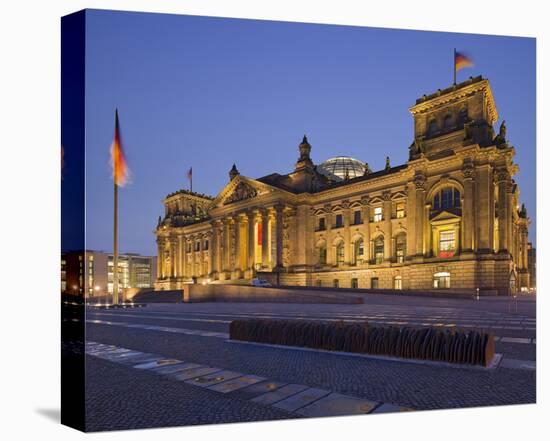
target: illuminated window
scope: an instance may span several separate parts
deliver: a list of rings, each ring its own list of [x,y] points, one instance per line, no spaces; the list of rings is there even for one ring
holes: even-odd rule
[[[454,255],[455,247],[455,231],[453,230],[440,231],[439,242],[439,257],[450,257]]]
[[[395,276],[394,279],[394,289],[401,290],[402,288],[402,277],[400,276]]]
[[[451,288],[450,287],[450,273],[446,272],[439,272],[434,274],[433,283],[434,288],[439,289]]]
[[[326,264],[327,260],[327,252],[326,245],[324,244],[319,247],[319,264],[323,265]]]
[[[373,217],[374,222],[377,222],[382,221],[382,207],[375,207],[374,210],[374,219]]]
[[[406,234],[404,233],[400,233],[402,234],[397,235],[395,244],[396,248],[396,262],[399,263],[403,263],[404,261],[405,256],[406,252]]]
[[[336,228],[344,226],[343,225],[343,218],[342,214],[337,214],[335,220],[335,226]]]
[[[336,262],[338,266],[342,265],[344,262],[344,243],[342,240],[336,247]]]
[[[374,255],[375,263],[380,265],[383,261],[384,257],[384,240],[383,236],[379,236],[375,239],[374,244]]]
[[[363,239],[359,238],[354,243],[354,263],[358,263],[362,258],[363,260],[364,252],[364,243]]]
[[[404,218],[405,216],[405,203],[403,202],[398,202],[396,205],[396,217],[399,218]]]

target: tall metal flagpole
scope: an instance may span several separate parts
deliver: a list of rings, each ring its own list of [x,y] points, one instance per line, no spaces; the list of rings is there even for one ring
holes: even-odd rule
[[[118,278],[118,187],[116,177],[116,165],[115,168],[114,191],[114,229],[113,260],[113,304],[119,304]]]
[[[119,164],[116,162],[121,161],[117,151],[113,151],[113,164],[114,198],[114,210],[113,253],[113,304],[119,304],[118,276],[118,181]],[[115,144],[119,142],[119,130],[118,109],[115,110],[115,138],[113,148],[113,150],[120,148]]]

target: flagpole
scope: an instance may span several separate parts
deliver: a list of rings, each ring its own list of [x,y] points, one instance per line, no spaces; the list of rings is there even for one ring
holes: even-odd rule
[[[453,80],[453,85],[456,85],[456,48],[454,48],[453,51],[453,75],[454,73]]]
[[[119,166],[118,162],[120,159],[117,152],[113,152],[113,170],[114,192],[114,209],[113,216],[114,214],[113,231],[113,304],[119,304],[118,275],[118,180]],[[117,145],[120,141],[119,136],[119,131],[118,108],[115,111],[115,138],[114,142],[115,144],[113,148],[116,149]]]
[[[114,182],[114,229],[113,260],[113,304],[119,304],[118,279],[118,186],[115,177]]]

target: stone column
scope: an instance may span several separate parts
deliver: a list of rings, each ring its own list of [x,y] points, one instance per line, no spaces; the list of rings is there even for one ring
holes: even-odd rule
[[[499,252],[508,252],[509,247],[508,238],[509,222],[508,215],[509,211],[508,206],[508,194],[507,196],[509,181],[509,175],[506,169],[499,169],[496,176],[498,188],[498,218],[499,226],[498,224],[499,240]]]
[[[247,268],[252,274],[255,269],[255,236],[256,218],[256,214],[253,212],[247,212],[248,226],[248,245]]]
[[[271,268],[269,255],[270,256],[269,228],[269,215],[266,209],[261,211],[262,235],[262,270],[268,270]]]
[[[474,228],[474,180],[474,167],[470,159],[469,161],[465,161],[462,169],[464,181],[464,189],[462,209],[463,239],[464,238],[462,251],[471,252],[474,248],[474,238],[473,234]]]
[[[175,238],[171,237],[168,240],[169,247],[170,263],[170,267],[169,272],[170,278],[174,278],[175,276],[175,246],[174,239]]]
[[[160,279],[164,277],[163,272],[163,261],[164,257],[163,252],[163,243],[159,236],[158,238],[157,236],[157,278]]]
[[[325,213],[326,237],[327,262],[327,265],[331,266],[335,264],[334,252],[332,242],[332,207],[328,203],[324,208]]]
[[[230,218],[225,218],[223,221],[223,229],[224,227],[223,240],[224,253],[223,260],[223,271],[226,273],[231,272],[232,268],[231,267],[231,248],[232,244],[231,237],[231,222]]]
[[[476,191],[477,195],[476,199],[475,220],[476,229],[474,235],[475,251],[488,252],[492,251],[494,244],[493,236],[494,234],[494,187],[491,168],[489,164],[480,165],[476,174]]]
[[[181,260],[181,276],[185,278],[186,277],[188,276],[187,271],[187,252],[186,245],[187,241],[185,236],[181,234],[180,238]]]
[[[242,223],[241,215],[237,215],[235,218],[234,225],[233,225],[235,237],[235,245],[234,250],[232,250],[234,257],[234,263],[232,271],[237,274],[237,278],[241,277],[242,264],[241,259],[242,258],[241,251],[241,244],[244,239],[242,235],[241,227]]]
[[[429,221],[429,217],[431,206],[431,202],[426,202],[424,206],[424,213],[423,217],[424,221],[423,225],[424,233],[424,240],[423,251],[424,255],[429,256],[431,255],[432,248],[431,243],[432,236],[431,231],[431,226]]]
[[[384,260],[389,261],[392,256],[392,223],[391,225],[392,209],[391,194],[389,191],[383,193],[383,217],[384,247]]]
[[[368,198],[363,198],[362,201],[362,214],[361,214],[363,221],[364,246],[364,255],[363,259],[367,262],[371,259],[370,234],[370,211],[369,202]]]
[[[276,240],[276,247],[275,264],[275,268],[278,269],[282,268],[283,262],[282,256],[283,250],[283,211],[284,207],[281,205],[275,205],[275,226],[276,234],[275,232]]]
[[[424,251],[423,234],[424,236],[424,222],[428,222],[428,220],[424,218],[425,202],[425,186],[426,178],[424,174],[418,173],[414,177],[414,182],[416,189],[415,195],[416,199],[415,208],[415,239],[416,247],[415,254],[418,256],[422,256]]]
[[[213,273],[214,269],[214,237],[213,230],[210,230],[207,234],[207,238],[209,243],[208,250],[208,267],[206,273],[207,277]]]
[[[215,223],[215,246],[214,250],[215,254],[215,273],[217,273],[219,280],[219,274],[223,269],[223,258],[222,251],[223,253],[221,224],[218,220]]]
[[[348,200],[344,200],[346,201],[342,201],[344,230],[343,234],[344,238],[344,265],[350,265],[351,261],[351,242],[350,219],[350,204]]]
[[[511,177],[507,180],[506,187],[506,214],[507,236],[507,248],[510,253],[512,250],[513,233],[514,215],[514,197],[513,190],[514,186]]]

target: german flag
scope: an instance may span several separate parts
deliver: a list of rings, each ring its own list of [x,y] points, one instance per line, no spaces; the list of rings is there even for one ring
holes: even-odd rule
[[[455,51],[454,56],[455,67],[455,71],[457,72],[462,69],[465,68],[473,66],[474,64],[470,57],[469,57],[463,53],[462,53]]]
[[[118,109],[115,112],[115,132],[113,141],[111,147],[111,158],[110,162],[112,167],[113,179],[116,185],[121,187],[127,183],[129,175],[129,171],[121,141],[119,124]]]

